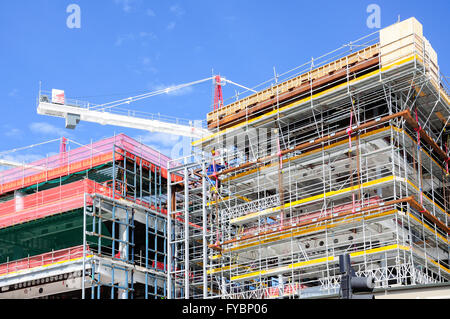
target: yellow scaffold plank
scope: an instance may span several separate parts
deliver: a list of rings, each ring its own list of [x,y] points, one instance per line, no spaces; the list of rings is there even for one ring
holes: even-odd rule
[[[278,273],[319,264],[327,262],[331,262],[339,260],[338,258],[333,256],[326,257],[318,258],[306,261],[294,263],[284,266],[279,267],[272,269],[255,271],[250,273],[234,276],[231,277],[231,280],[234,281],[243,279],[247,279],[255,277],[272,275]],[[405,251],[410,251],[411,247],[404,245],[397,244],[389,245],[351,253],[350,254],[351,257],[357,257],[367,255],[382,253],[395,250],[397,249]],[[425,257],[432,263],[446,272],[450,274],[450,270],[428,257]],[[225,266],[227,267],[218,268],[208,271],[208,273],[215,273],[224,271],[230,269],[230,266]],[[237,265],[232,265],[233,269],[240,268],[243,266]],[[418,254],[415,249],[411,250],[416,254]]]
[[[426,198],[435,206],[443,213],[447,215],[450,219],[450,214],[449,214],[442,208],[425,194],[423,192],[422,195]],[[418,187],[413,184],[410,180],[406,180],[407,184],[408,184],[416,190],[419,195],[420,193],[420,191]]]
[[[367,188],[373,186],[377,186],[384,183],[392,181],[397,177],[393,176],[390,176],[367,182],[360,185],[351,186],[341,190],[326,192],[328,193],[323,193],[292,202],[284,204],[283,207],[284,209],[288,209],[299,205],[319,200],[325,197],[327,198],[346,193],[363,188]],[[230,220],[230,223],[234,224],[235,223],[243,222],[268,215],[273,214],[281,210],[282,206],[274,207],[262,210],[262,211],[249,214],[235,218]]]
[[[309,266],[323,263],[328,262],[337,261],[338,257],[330,256],[310,260],[302,262],[295,263],[284,266],[271,269],[255,271],[250,273],[234,276],[231,277],[232,282],[233,281],[251,278],[251,277],[266,276],[272,275],[278,273]],[[350,253],[350,257],[356,257],[364,255],[375,254],[394,250],[398,249],[405,250],[409,251],[410,247],[396,244],[370,249],[352,253]]]
[[[283,164],[317,153],[322,151],[331,149],[339,146],[344,144],[348,144],[348,139],[328,145],[322,148],[318,148],[304,153],[299,155],[288,158],[283,160]],[[376,134],[392,129],[400,134],[403,133],[417,146],[416,140],[411,137],[406,131],[400,128],[393,126],[388,126],[366,133],[360,135],[360,140]],[[267,165],[252,169],[223,179],[223,182],[234,180],[242,177],[250,175],[258,171],[262,171],[269,168],[278,166],[280,163],[272,163]],[[421,147],[421,151],[439,167],[442,171],[442,172],[446,173],[446,170]],[[356,141],[356,136],[352,138],[352,141]]]
[[[448,273],[450,273],[450,269],[447,268],[437,262],[432,259],[428,257],[427,258],[428,262],[429,261],[443,270]]]
[[[207,270],[207,274],[212,274],[228,270],[237,269],[235,268],[241,267],[237,264],[233,264],[235,265],[228,265],[223,267]]]
[[[296,231],[291,230],[285,231],[279,234],[276,234],[262,240],[253,241],[249,243],[235,246],[228,249],[224,249],[222,252],[224,253],[229,252],[233,252],[247,248],[258,246],[263,244],[272,243],[285,239],[319,231],[336,227],[346,223],[352,223],[357,222],[362,220],[363,213],[353,215],[351,219],[347,216],[338,219],[337,218],[335,222],[318,226],[315,225],[303,227],[298,228]],[[399,211],[394,209],[388,211],[367,216],[363,217],[367,220],[382,217],[393,214]]]
[[[217,203],[223,202],[232,199],[234,197],[242,200],[246,202],[250,202],[250,199],[247,198],[243,196],[237,195],[233,195],[235,196],[227,196],[218,200],[219,201],[212,201],[207,203],[207,206],[213,205]]]
[[[348,144],[348,139],[328,145],[324,147],[319,148],[285,159],[282,162],[283,164],[314,154],[322,151],[331,149],[337,147],[341,145]],[[257,171],[261,171],[272,167],[276,167],[280,164],[278,162],[274,163],[263,166],[243,172],[233,176],[223,179],[223,182],[236,179],[245,176],[249,175]],[[392,126],[387,126],[367,133],[361,134],[359,138],[363,139],[376,134],[380,133],[384,131],[388,131]],[[356,141],[356,136],[351,138],[353,142]]]
[[[42,265],[26,269],[22,269],[17,271],[10,272],[3,274],[0,275],[0,277],[3,276],[14,274],[18,274],[38,268],[43,267],[49,267],[57,265],[75,261],[82,259],[83,259],[83,257],[79,257],[77,258],[70,259],[68,260],[64,260],[56,262],[49,264]],[[93,257],[93,255],[87,255],[85,258],[87,259]]]
[[[263,276],[263,275],[267,276],[276,273],[288,271],[290,270],[299,268],[318,264],[323,263],[329,261],[334,261],[336,257],[332,256],[328,256],[330,257],[326,257],[300,262],[299,262],[285,266],[279,267],[273,269],[256,271],[251,273],[236,276],[232,277],[231,278],[232,281],[237,280],[243,279],[251,277]]]
[[[414,216],[412,214],[408,213],[408,216],[415,220],[418,223],[422,226],[426,228],[435,235],[439,237],[443,242],[450,243],[447,239],[438,233],[433,229],[424,223]]]

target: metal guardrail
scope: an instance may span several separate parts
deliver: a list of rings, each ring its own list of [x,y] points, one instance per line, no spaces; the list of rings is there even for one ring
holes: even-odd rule
[[[110,113],[114,114],[141,118],[151,120],[155,120],[163,122],[181,125],[192,126],[203,128],[206,128],[206,120],[193,120],[164,115],[162,115],[159,113],[151,113],[116,107],[112,108],[101,108],[101,105],[85,101],[65,97],[64,101],[64,105],[74,107],[82,108],[87,110],[100,112],[105,113]],[[38,99],[38,103],[43,102],[50,103],[59,104],[61,103],[54,103],[51,98],[53,92],[46,90],[41,90]]]
[[[39,255],[33,256],[29,256],[26,258],[8,262],[0,265],[0,276],[5,275],[19,271],[32,269],[43,266],[48,266],[58,262],[58,263],[75,259],[82,258],[83,256],[83,245],[77,246],[60,250],[50,252]],[[86,256],[91,252],[86,251]]]

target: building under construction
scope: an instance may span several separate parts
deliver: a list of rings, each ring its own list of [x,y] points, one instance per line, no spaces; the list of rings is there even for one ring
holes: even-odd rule
[[[123,134],[69,150],[64,139],[58,154],[0,173],[0,298],[328,298],[340,293],[339,255],[350,254],[352,266],[360,276],[372,276],[376,288],[409,287],[450,282],[449,210],[450,198],[448,156],[449,136],[446,130],[450,117],[449,90],[439,70],[437,54],[423,34],[422,25],[413,17],[352,42],[263,83],[263,88],[226,105],[221,104],[220,76],[216,81],[215,109],[207,115],[205,127],[159,126],[170,134],[177,128],[186,136],[203,136],[193,140],[191,156],[173,160]],[[80,120],[142,128],[159,123],[106,112],[101,108],[52,101],[40,91],[38,113],[66,118],[66,127],[74,128]]]
[[[16,299],[33,298],[65,299],[76,298],[96,299],[105,298],[161,298],[166,295],[166,204],[164,199],[167,186],[167,157],[125,135],[122,134],[87,145],[77,145],[67,139],[62,139],[60,153],[25,165],[0,172],[0,298]],[[71,145],[76,145],[75,149],[69,149]]]
[[[446,129],[450,116],[448,90],[440,74],[437,55],[423,34],[422,26],[414,17],[380,30],[311,61],[284,74],[269,87],[213,111],[207,115],[207,125],[211,134],[193,142],[195,149],[191,156],[169,163],[168,172],[179,177],[170,181],[168,191],[168,298],[298,298],[325,297],[337,294],[340,286],[339,255],[349,254],[357,275],[373,277],[377,288],[396,287],[448,282],[450,278],[449,255],[449,209],[448,133]]]

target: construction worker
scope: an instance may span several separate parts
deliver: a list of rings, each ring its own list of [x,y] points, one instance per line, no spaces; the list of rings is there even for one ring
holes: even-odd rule
[[[220,181],[217,176],[216,174],[225,168],[225,166],[224,165],[216,164],[214,158],[215,157],[219,155],[220,154],[213,149],[211,152],[213,157],[212,164],[208,167],[207,171],[207,175],[208,177],[211,176],[210,179],[212,183],[218,192],[220,185]]]

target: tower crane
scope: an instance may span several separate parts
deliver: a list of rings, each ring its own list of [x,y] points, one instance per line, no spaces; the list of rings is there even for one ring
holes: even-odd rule
[[[180,123],[177,119],[164,118],[159,115],[154,114],[136,115],[136,111],[127,111],[125,114],[111,111],[115,107],[127,104],[161,94],[166,94],[186,87],[213,80],[215,88],[213,109],[215,110],[223,106],[222,86],[228,83],[239,87],[251,92],[256,93],[256,91],[227,79],[219,75],[167,88],[102,104],[81,103],[77,101],[74,102],[65,98],[64,91],[53,89],[50,96],[39,91],[39,96],[37,108],[37,114],[57,117],[65,119],[65,127],[69,129],[75,129],[78,123],[82,121],[97,123],[104,125],[112,125],[123,127],[145,130],[151,132],[157,132],[194,138],[200,138],[211,133],[206,129],[193,125],[193,121],[189,121],[189,125]],[[32,167],[24,163],[20,163],[10,160],[0,159],[0,166],[20,167],[40,169],[40,167]]]
[[[167,88],[160,90],[99,105],[81,104],[77,103],[73,104],[67,102],[64,97],[64,91],[56,90],[52,90],[52,100],[46,95],[39,94],[39,101],[37,109],[38,114],[51,116],[65,118],[66,122],[66,128],[74,129],[80,121],[85,121],[97,123],[104,125],[112,125],[130,128],[140,129],[152,132],[158,132],[195,138],[200,138],[211,133],[206,129],[192,125],[181,124],[176,121],[174,123],[166,119],[162,119],[159,115],[150,114],[145,117],[136,115],[133,111],[123,115],[109,111],[113,108],[157,95],[171,92],[183,88],[211,80],[214,80],[215,90],[215,94],[214,109],[223,106],[222,87],[225,83],[229,83],[244,88],[249,91],[257,92],[220,76],[214,76],[208,78]]]

